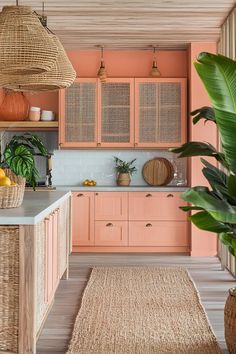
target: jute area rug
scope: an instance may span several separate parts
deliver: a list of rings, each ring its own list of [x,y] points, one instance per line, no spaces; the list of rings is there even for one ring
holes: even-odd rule
[[[75,323],[68,354],[150,354],[154,353],[163,354],[214,354],[221,353],[203,308],[200,303],[197,291],[187,271],[182,268],[156,267],[100,267],[93,269],[91,276],[83,295],[82,304]]]

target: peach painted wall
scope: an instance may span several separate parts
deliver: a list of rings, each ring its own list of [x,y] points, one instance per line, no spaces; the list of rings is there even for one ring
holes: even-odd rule
[[[105,51],[104,55],[105,65],[109,77],[148,77],[151,69],[153,56],[151,51]],[[158,66],[163,77],[187,77],[187,51],[158,51],[156,55]],[[72,51],[68,51],[67,53],[79,77],[96,77],[100,64],[100,52],[96,50],[92,51],[83,51],[76,50]]]
[[[214,53],[216,53],[216,43],[192,43],[189,48],[188,53],[188,57],[189,63],[188,67],[189,73],[189,111],[205,106],[209,106],[211,105],[206,91],[194,67],[193,63],[196,59],[199,53],[204,51]],[[200,230],[193,225],[191,225],[192,241],[192,250],[191,254],[194,256],[213,256],[217,254],[217,238],[211,233]],[[218,138],[216,126],[212,123],[208,122],[205,125],[203,121],[196,125],[190,124],[189,127],[189,138],[193,141],[206,141],[211,143],[212,145],[217,146],[217,142]],[[199,157],[190,159],[190,180],[191,186],[203,185],[207,185],[206,179],[202,174],[202,164]]]

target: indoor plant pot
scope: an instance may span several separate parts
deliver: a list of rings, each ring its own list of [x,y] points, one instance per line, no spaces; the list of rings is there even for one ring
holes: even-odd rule
[[[117,185],[120,186],[129,186],[131,181],[131,178],[129,173],[118,173],[117,178]]]
[[[117,185],[120,186],[129,186],[131,181],[131,175],[137,171],[136,167],[131,165],[137,160],[135,159],[131,160],[130,162],[126,162],[122,160],[117,157],[114,157],[115,162],[115,166],[117,173]]]
[[[224,312],[224,316],[225,336],[226,343],[230,354],[235,354],[236,352],[236,288],[233,288],[229,290],[229,292],[228,297],[225,305]]]

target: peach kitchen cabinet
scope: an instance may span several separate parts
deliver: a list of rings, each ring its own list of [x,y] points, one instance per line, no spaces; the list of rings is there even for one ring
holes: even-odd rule
[[[178,146],[186,142],[186,135],[187,131],[186,122],[186,79],[182,78],[135,78],[135,147],[157,147],[161,148]]]
[[[59,95],[59,144],[61,148],[97,147],[97,110],[98,106],[97,97],[97,78],[81,78],[75,80],[71,87],[67,89],[60,90]]]
[[[128,193],[126,192],[96,192],[95,195],[95,220],[128,220]]]
[[[96,192],[95,195],[95,246],[128,246],[128,193],[124,192]]]
[[[78,230],[83,231],[84,221],[88,226],[88,219],[91,226],[93,243],[85,243],[89,238],[89,228],[84,228],[85,232],[81,237],[76,240],[73,237],[73,250],[81,252],[167,252],[190,252],[189,224],[185,213],[178,208],[186,204],[180,197],[180,192],[115,192],[89,192],[90,195],[94,194],[94,199],[90,199],[94,206],[90,208],[81,205],[81,217],[79,211],[73,214],[73,225],[74,235],[78,234]],[[73,193],[73,200],[81,192]]]
[[[90,246],[94,245],[94,192],[77,192],[73,193],[72,200],[72,218],[73,222],[72,227],[72,242],[73,246]]]
[[[180,193],[176,192],[156,192],[152,193],[134,192],[129,194],[129,246],[141,246],[174,247],[182,247],[184,248],[189,246],[189,241],[188,224],[185,213],[178,208],[188,204],[180,198]]]
[[[128,246],[128,222],[126,221],[114,221],[110,222],[106,221],[95,221],[95,246]]]
[[[82,79],[76,79],[73,85],[67,89],[60,91],[60,107],[59,144],[61,148],[106,147],[130,147],[134,146],[134,80],[127,78],[108,79],[106,83],[102,83],[97,78],[91,79],[84,78]]]
[[[105,147],[134,147],[134,80],[129,78],[117,78],[115,79],[107,79],[105,83],[98,82],[98,146]]]

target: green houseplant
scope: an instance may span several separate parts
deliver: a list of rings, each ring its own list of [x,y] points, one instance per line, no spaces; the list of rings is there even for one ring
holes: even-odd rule
[[[37,135],[29,133],[25,133],[25,134],[13,136],[11,140],[5,145],[4,151],[0,151],[0,167],[10,169],[16,176],[20,176],[25,178],[28,183],[35,189],[37,178],[39,175],[38,170],[37,170],[34,157],[37,156],[48,156],[48,151],[41,140]]]
[[[114,157],[115,162],[115,166],[117,173],[117,185],[122,186],[127,186],[129,185],[131,181],[131,177],[137,170],[135,166],[132,166],[136,159],[134,159],[129,162],[124,161],[118,158],[119,157]]]
[[[195,210],[196,212],[189,218],[198,228],[218,234],[222,243],[226,245],[233,256],[236,256],[236,61],[221,55],[215,55],[208,53],[201,53],[195,63],[195,67],[209,95],[213,107],[204,107],[192,112],[194,125],[201,119],[210,121],[217,125],[219,132],[222,149],[222,151],[217,151],[211,144],[200,142],[190,142],[183,145],[179,148],[170,150],[173,152],[178,153],[180,157],[203,156],[210,156],[217,160],[219,168],[202,158],[203,167],[202,171],[210,186],[210,188],[203,186],[197,186],[189,189],[182,194],[182,198],[193,205],[188,207],[181,207],[185,211]],[[230,353],[236,353],[236,289],[230,289],[228,297],[225,307],[225,336],[227,345]]]

